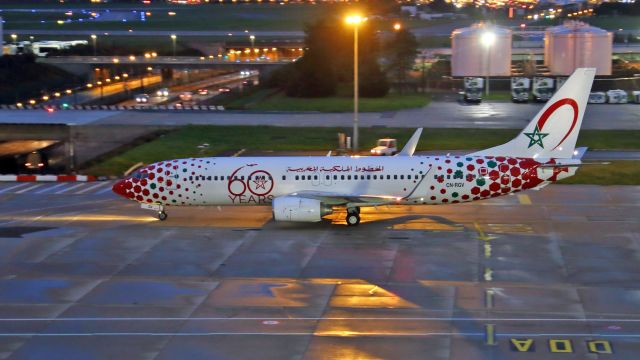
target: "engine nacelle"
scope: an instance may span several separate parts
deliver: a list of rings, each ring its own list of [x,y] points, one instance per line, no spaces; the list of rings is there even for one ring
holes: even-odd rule
[[[316,222],[320,221],[322,216],[333,213],[331,206],[323,205],[321,201],[314,199],[303,198],[292,196],[285,196],[273,199],[272,204],[274,219],[278,221],[307,222]]]

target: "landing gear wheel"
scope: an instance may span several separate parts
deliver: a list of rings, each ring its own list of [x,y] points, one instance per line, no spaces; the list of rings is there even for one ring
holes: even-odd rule
[[[358,212],[352,210],[347,212],[346,221],[347,225],[350,226],[357,226],[360,222],[360,217]]]
[[[159,212],[158,213],[158,218],[161,222],[162,221],[166,220],[168,216],[166,212],[162,211],[161,211]]]

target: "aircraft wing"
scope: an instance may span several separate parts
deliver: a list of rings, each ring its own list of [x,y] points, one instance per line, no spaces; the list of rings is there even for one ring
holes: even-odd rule
[[[319,200],[328,205],[346,205],[348,204],[354,206],[374,206],[394,203],[402,198],[394,197],[396,196],[360,194],[350,194],[316,191],[302,191],[286,195],[286,196],[290,196],[313,199]]]

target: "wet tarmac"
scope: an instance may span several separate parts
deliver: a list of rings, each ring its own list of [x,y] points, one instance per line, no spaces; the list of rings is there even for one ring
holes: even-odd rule
[[[521,359],[638,359],[640,344],[640,187],[552,185],[542,190],[479,202],[442,206],[381,207],[362,210],[363,221],[359,227],[346,227],[340,212],[317,224],[274,224],[269,207],[171,208],[168,221],[161,222],[134,204],[109,193],[109,184],[35,184],[1,183],[0,188],[0,359]]]

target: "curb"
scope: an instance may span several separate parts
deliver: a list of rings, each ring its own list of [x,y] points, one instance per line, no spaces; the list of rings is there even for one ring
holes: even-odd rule
[[[94,111],[98,110],[105,111],[129,111],[133,110],[144,111],[164,111],[168,110],[175,111],[184,111],[188,112],[195,111],[223,111],[225,110],[224,106],[218,105],[186,105],[182,106],[166,105],[154,105],[150,106],[136,105],[131,106],[111,105],[71,105],[67,106],[51,105],[24,105],[20,106],[14,105],[0,104],[0,110],[27,110],[66,111],[77,111],[81,110],[88,111]]]
[[[87,182],[99,180],[95,176],[85,175],[0,175],[0,182]]]

